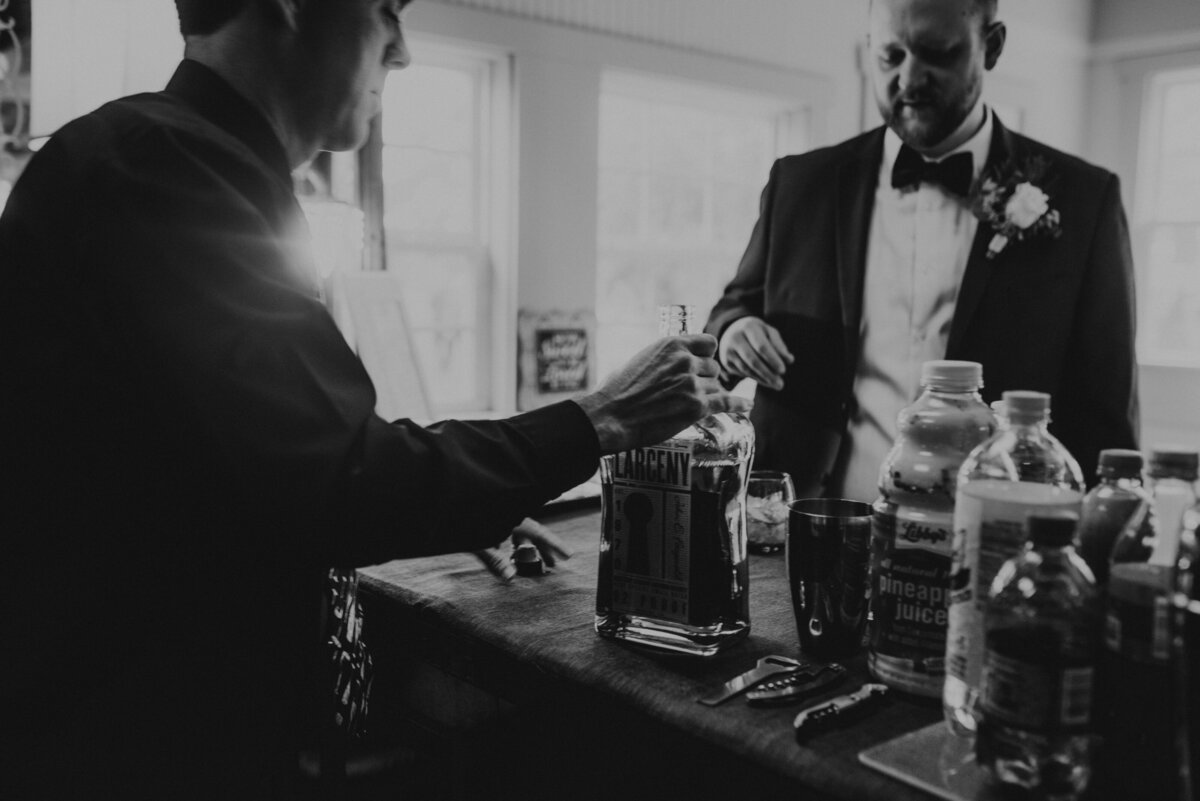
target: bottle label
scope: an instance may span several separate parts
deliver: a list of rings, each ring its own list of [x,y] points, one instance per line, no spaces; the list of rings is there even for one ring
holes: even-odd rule
[[[1165,567],[1143,564],[1119,564],[1113,570],[1114,580],[1117,584],[1108,595],[1104,634],[1105,648],[1122,659],[1145,665],[1166,665],[1170,655],[1170,600],[1168,596],[1169,571]]]
[[[1021,654],[1031,650],[1025,642],[1026,633],[1019,630],[997,632],[991,636],[985,654],[981,680],[980,697],[983,713],[988,720],[1024,730],[1036,732],[1060,731],[1087,727],[1090,723],[1094,673],[1093,666],[1085,664],[1068,666],[1040,661]]]
[[[979,687],[983,658],[982,626],[984,609],[992,582],[1003,563],[1020,551],[1026,539],[1026,520],[1029,514],[1062,511],[1079,512],[1083,494],[1051,485],[996,480],[977,480],[960,487],[957,495],[954,516],[954,550],[950,579],[950,604],[945,668],[948,674],[964,682],[973,690]]]
[[[612,607],[615,611],[684,623],[688,623],[691,610],[691,546],[694,511],[691,489],[693,447],[691,443],[669,442],[654,446],[620,453],[612,457],[612,497],[615,513],[610,517],[612,550]]]
[[[911,689],[908,684],[939,684],[944,672],[945,643],[948,619],[948,594],[953,524],[953,513],[922,510],[899,505],[894,514],[878,511],[873,516],[873,558],[872,617],[870,646],[877,675],[896,686]]]

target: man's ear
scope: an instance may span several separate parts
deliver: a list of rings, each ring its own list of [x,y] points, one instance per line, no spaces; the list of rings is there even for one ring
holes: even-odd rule
[[[990,70],[994,68],[1004,48],[1007,33],[1006,26],[1003,22],[994,22],[987,27],[984,33],[985,55],[985,69]]]

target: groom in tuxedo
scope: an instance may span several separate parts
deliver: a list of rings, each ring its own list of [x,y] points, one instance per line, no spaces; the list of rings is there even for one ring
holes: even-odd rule
[[[872,0],[868,21],[873,92],[886,125],[834,146],[780,159],[773,166],[745,255],[707,322],[707,331],[719,337],[719,357],[728,380],[750,377],[759,383],[752,417],[758,434],[756,466],[789,471],[800,493],[874,500],[879,468],[895,437],[897,413],[918,396],[921,363],[935,358],[981,361],[988,402],[1010,389],[1038,390],[1052,394],[1053,431],[1078,460],[1087,480],[1092,482],[1100,448],[1137,448],[1138,417],[1133,272],[1126,220],[1116,175],[1008,130],[981,99],[984,74],[995,66],[1004,48],[1007,28],[996,18],[997,0]]]

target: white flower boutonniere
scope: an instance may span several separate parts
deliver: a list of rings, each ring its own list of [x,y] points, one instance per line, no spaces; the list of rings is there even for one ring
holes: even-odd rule
[[[991,227],[994,233],[987,250],[987,259],[993,259],[1011,242],[1018,242],[1038,236],[1057,238],[1061,233],[1059,211],[1050,207],[1050,196],[1037,185],[1047,169],[1044,159],[1031,159],[1022,165],[1006,162],[988,167],[975,183],[970,196],[971,209],[977,218]]]

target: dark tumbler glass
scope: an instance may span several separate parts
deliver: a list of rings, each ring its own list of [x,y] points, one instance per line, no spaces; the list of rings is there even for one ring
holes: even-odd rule
[[[851,500],[816,498],[798,500],[789,504],[789,530],[786,548],[787,575],[801,649],[807,656],[826,661],[843,660],[853,656],[862,645],[867,620],[868,566],[872,513],[871,504]]]

